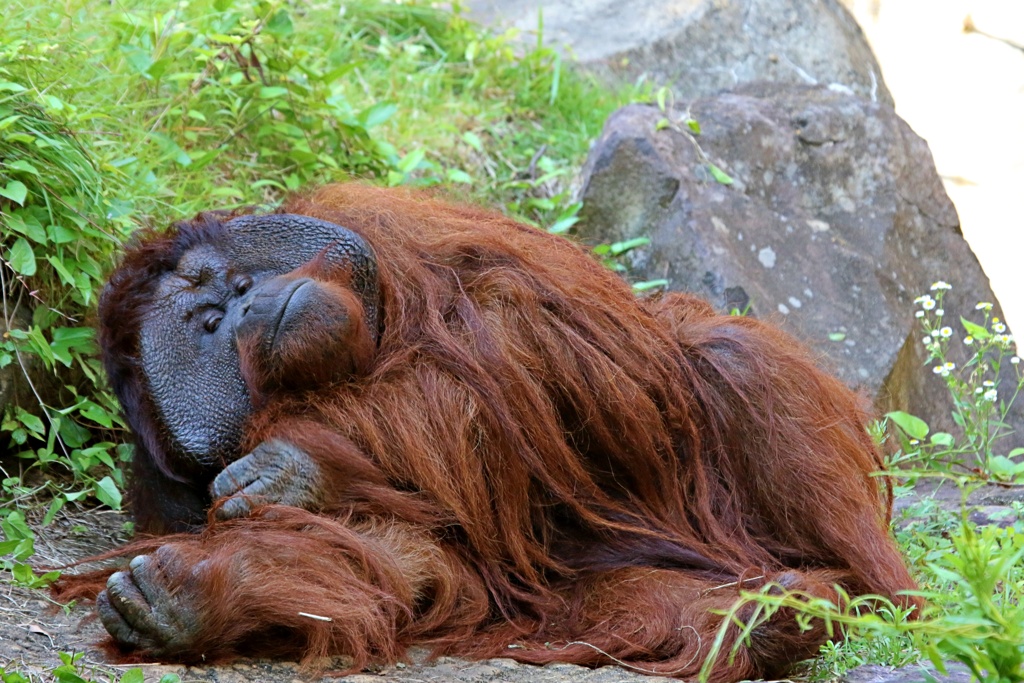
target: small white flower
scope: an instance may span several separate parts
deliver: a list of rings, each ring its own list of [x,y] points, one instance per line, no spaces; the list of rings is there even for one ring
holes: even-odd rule
[[[993,308],[993,304],[988,302],[980,302],[975,306],[976,310],[982,310],[989,311]]]
[[[925,314],[924,310],[919,310],[915,312],[915,317],[920,318],[922,318]]]
[[[1010,359],[1011,364],[1015,365],[1020,363],[1020,358],[1017,356],[1012,356]]]
[[[944,338],[949,338],[952,334],[952,328],[948,326],[944,326],[939,330],[939,334]]]
[[[982,394],[984,390],[980,387],[979,387],[977,388],[976,388],[974,393],[978,395]]]
[[[915,298],[914,303],[919,304],[932,300],[932,296],[925,294]]]
[[[1012,335],[1002,334],[995,337],[996,340],[1002,345],[1008,347],[1012,343],[1013,339]]]
[[[935,301],[929,298],[921,303],[922,308],[926,310],[930,310],[934,309],[936,305]]]
[[[1006,328],[1005,324],[999,323],[994,323],[992,326],[992,330],[997,333],[1001,333],[1005,332]]]
[[[984,393],[983,398],[988,401],[995,402],[997,398],[997,389],[990,389]]]
[[[925,336],[922,340],[922,343],[927,346],[928,345],[932,344],[933,339],[929,336]]]
[[[963,343],[966,345],[972,345],[974,342],[974,337],[969,335],[963,339]]]
[[[933,291],[940,290],[948,290],[952,288],[950,284],[944,281],[940,280],[931,285],[930,289]]]
[[[944,314],[944,309],[936,309],[934,314],[938,317],[942,317]]]
[[[948,371],[942,366],[934,366],[932,370],[934,374],[944,375],[942,376],[948,375]]]
[[[982,384],[983,384],[984,387],[994,387],[995,385],[994,381],[990,380],[984,380]]]
[[[909,444],[912,445],[916,445],[920,443],[921,442],[917,439],[910,439]]]
[[[955,363],[951,362],[945,362],[944,367],[949,371],[953,371],[956,367]]]

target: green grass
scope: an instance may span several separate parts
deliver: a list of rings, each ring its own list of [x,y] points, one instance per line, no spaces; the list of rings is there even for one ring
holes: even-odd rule
[[[563,67],[555,51],[516,48],[507,36],[489,34],[459,16],[422,3],[394,4],[373,1],[302,3],[214,0],[98,3],[12,0],[5,4],[0,51],[0,240],[6,299],[32,302],[32,320],[0,341],[0,365],[41,363],[54,374],[56,387],[30,387],[30,400],[8,410],[0,426],[30,470],[46,470],[47,478],[5,477],[1,494],[10,504],[45,490],[56,497],[50,517],[64,501],[92,497],[117,509],[123,480],[121,465],[130,458],[116,406],[104,387],[87,318],[118,246],[138,225],[165,225],[204,209],[277,203],[286,193],[320,183],[356,177],[388,184],[444,185],[461,197],[500,206],[526,220],[563,232],[573,225],[579,206],[569,202],[568,181],[609,112],[629,94],[615,95]]]

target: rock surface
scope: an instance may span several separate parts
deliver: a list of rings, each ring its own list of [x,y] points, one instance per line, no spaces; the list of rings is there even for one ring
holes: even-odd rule
[[[891,106],[892,99],[881,78],[880,69],[856,21],[838,0],[561,0],[553,3],[536,0],[469,0],[465,3],[469,16],[486,24],[518,27],[531,43],[540,26],[546,43],[563,48],[586,67],[619,82],[646,78],[658,85],[670,85],[676,96],[686,100],[757,81],[829,85]]]
[[[963,665],[955,662],[946,664],[946,674],[939,673],[932,665],[911,666],[899,668],[885,666],[871,665],[862,666],[847,673],[841,680],[845,683],[922,683],[926,681],[933,681],[937,683],[970,683],[973,679],[969,669]]]
[[[736,309],[776,321],[808,343],[848,384],[868,391],[882,411],[901,408],[925,419],[934,428],[951,429],[950,403],[944,383],[921,367],[925,359],[913,301],[939,279],[955,284],[946,297],[944,321],[960,330],[959,316],[977,320],[976,302],[995,301],[986,277],[960,232],[956,212],[942,188],[927,146],[888,106],[826,88],[763,83],[692,101],[685,110],[703,126],[699,137],[689,134],[678,110],[663,112],[654,106],[632,105],[612,114],[584,169],[580,234],[589,243],[614,242],[647,235],[652,244],[633,253],[633,273],[638,280],[668,279],[669,289],[698,292],[725,310]],[[709,170],[708,160],[734,178],[730,186],[715,181]],[[1024,425],[1021,407],[1010,416],[1014,427]],[[1009,365],[1004,364],[1006,387],[1016,383]]]

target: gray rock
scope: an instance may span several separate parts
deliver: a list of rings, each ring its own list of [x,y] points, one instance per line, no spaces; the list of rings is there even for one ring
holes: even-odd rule
[[[970,683],[973,679],[968,668],[957,662],[949,662],[945,663],[946,674],[939,673],[931,664],[896,668],[887,666],[869,665],[858,667],[846,673],[840,680],[845,683]]]
[[[825,88],[763,83],[691,102],[687,110],[704,127],[701,135],[693,138],[678,121],[678,111],[665,113],[653,106],[631,105],[611,115],[584,168],[581,236],[590,243],[611,242],[647,235],[653,243],[632,255],[636,279],[669,279],[670,289],[698,292],[725,310],[738,309],[777,321],[808,343],[849,385],[866,390],[881,410],[902,409],[924,418],[934,429],[952,430],[951,405],[944,383],[923,366],[925,356],[912,302],[940,278],[955,285],[945,298],[945,321],[959,329],[959,315],[977,321],[976,302],[995,301],[987,279],[961,234],[955,209],[944,192],[927,146],[888,106]],[[727,187],[711,178],[708,159],[736,181]],[[1012,426],[1024,425],[1024,412],[1019,405],[1009,418]],[[1009,364],[1004,364],[1004,387],[1015,383]],[[657,129],[666,117],[674,125]]]
[[[1016,525],[1020,521],[1019,505],[1024,499],[1024,489],[996,484],[987,484],[966,492],[947,479],[921,479],[908,494],[898,497],[894,502],[894,517],[897,527],[904,527],[915,522],[930,522],[942,518],[958,524],[962,514],[966,512],[968,521],[975,525],[1007,527]]]
[[[620,82],[646,78],[660,85],[671,85],[677,97],[688,99],[728,89],[744,83],[762,81],[828,85],[891,105],[892,99],[881,78],[881,71],[856,21],[838,0],[561,0],[543,3],[539,0],[467,0],[469,16],[487,24],[516,26],[529,41],[543,19],[543,41],[566,48],[582,65]]]

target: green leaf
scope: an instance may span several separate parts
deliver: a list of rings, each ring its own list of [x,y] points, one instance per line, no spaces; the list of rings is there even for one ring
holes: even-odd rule
[[[114,510],[120,510],[121,506],[122,496],[116,485],[109,475],[95,483],[95,492],[96,498]]]
[[[222,43],[228,45],[240,45],[243,41],[243,37],[241,36],[219,33],[210,33],[208,38],[218,43]],[[228,1],[227,6],[235,4],[233,1]]]
[[[57,683],[89,683],[77,673],[73,668],[62,666],[53,670],[52,674]]]
[[[921,440],[926,439],[929,429],[927,423],[918,417],[909,414],[903,411],[893,411],[885,414],[885,416],[898,426],[906,434],[911,438]]]
[[[447,179],[451,182],[467,184],[472,184],[473,181],[471,175],[460,169],[452,168],[447,171]]]
[[[66,419],[61,421],[59,428],[59,434],[66,445],[72,448],[79,448],[87,442],[91,436],[90,431],[71,420]]]
[[[35,255],[31,246],[24,237],[19,237],[11,248],[9,253],[8,260],[11,266],[17,273],[27,276],[33,276],[37,270]]]
[[[425,158],[425,149],[419,148],[405,156],[397,165],[398,170],[403,173],[407,174],[416,169]]]
[[[45,430],[44,422],[38,417],[32,414],[27,412],[23,409],[17,407],[16,412],[18,419],[27,429],[36,434],[43,434]]]
[[[483,152],[483,146],[480,137],[472,131],[467,131],[462,135],[463,140],[471,147],[478,152]]]
[[[635,283],[631,286],[635,294],[657,288],[664,288],[668,286],[669,282],[667,279],[658,279]]]
[[[79,234],[74,230],[58,224],[49,224],[46,229],[49,240],[57,244],[63,244],[73,242],[79,239]]]
[[[362,112],[359,117],[363,124],[368,129],[379,125],[391,118],[397,111],[398,107],[390,103],[377,103]]]
[[[53,267],[60,277],[63,284],[70,286],[75,286],[75,279],[67,269],[62,261],[52,255],[46,257],[47,262]]]
[[[134,668],[127,671],[120,677],[119,683],[144,683],[144,679],[143,670],[140,668]]]
[[[18,121],[23,118],[21,115],[13,115],[0,119],[0,131],[6,130],[8,128]],[[10,111],[5,109],[4,112]]]
[[[651,240],[646,237],[639,237],[628,240],[614,243],[610,245],[610,254],[613,256],[620,256],[632,250],[649,244]]]
[[[80,411],[81,416],[93,421],[107,428],[113,428],[113,422],[110,413],[95,403],[87,402],[83,406]]]
[[[1015,478],[1019,474],[1024,473],[1024,463],[1018,463],[1005,456],[997,455],[988,459],[988,470],[995,476],[1000,479],[1007,480]]]
[[[15,510],[0,521],[0,527],[8,540],[30,540],[34,538],[34,534],[27,524],[21,511]]]
[[[262,87],[259,92],[259,97],[262,99],[274,99],[282,97],[288,93],[287,88],[276,86],[272,86],[268,87]]]
[[[984,327],[967,320],[961,316],[961,322],[968,335],[972,336],[980,340],[984,340],[988,339],[993,335]]]
[[[715,180],[721,184],[726,185],[730,185],[734,183],[734,180],[727,174],[714,164],[708,162],[707,166],[709,171]]]
[[[149,137],[160,146],[162,151],[166,158],[174,160],[179,166],[189,166],[192,162],[191,157],[172,139],[168,136],[163,134],[154,132]]]
[[[580,220],[580,217],[576,215],[569,215],[559,219],[547,229],[549,233],[556,234],[562,234],[566,232]]]
[[[686,124],[690,131],[695,135],[700,135],[702,131],[699,122],[694,119],[690,118],[686,120]]]
[[[53,500],[49,506],[47,511],[43,519],[42,525],[47,526],[52,522],[57,513],[63,506],[67,499],[58,495]]]
[[[948,448],[953,446],[954,442],[954,438],[951,434],[944,432],[939,432],[931,435],[930,440],[933,444]]]
[[[126,61],[133,70],[142,76],[149,77],[149,70],[153,66],[154,61],[150,53],[134,46],[126,45],[121,45],[120,50]]]
[[[838,332],[830,333],[828,335],[829,340],[835,342],[840,342],[846,340],[846,333]]]
[[[288,10],[281,9],[272,16],[265,24],[265,30],[270,34],[276,37],[281,38],[291,36],[294,32],[294,26]]]
[[[4,188],[0,188],[0,195],[20,205],[24,205],[28,190],[25,184],[17,180],[10,180]]]
[[[7,215],[7,223],[10,228],[17,232],[21,233],[34,242],[44,244],[48,241],[47,233],[36,216],[32,213],[26,210],[19,210]]]
[[[668,88],[664,86],[657,91],[656,96],[656,102],[658,107],[660,111],[664,112],[666,108],[666,103],[668,92]]]
[[[60,327],[52,329],[52,336],[54,343],[59,343],[68,346],[93,348],[93,343],[95,339],[95,330],[88,327]]]
[[[29,162],[23,159],[19,159],[11,162],[5,162],[5,166],[9,169],[18,170],[38,176],[40,175],[40,172]]]
[[[357,60],[348,61],[337,67],[321,75],[316,79],[323,83],[331,84],[341,79],[361,65]],[[315,77],[312,73],[310,77]]]

